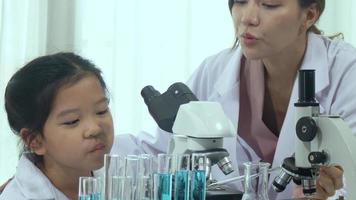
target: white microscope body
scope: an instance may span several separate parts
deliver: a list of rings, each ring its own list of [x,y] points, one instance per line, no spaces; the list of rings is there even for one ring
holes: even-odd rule
[[[156,90],[151,86],[147,86],[142,89],[141,94],[146,104],[151,115],[161,129],[167,132],[172,133],[170,143],[168,149],[168,154],[188,154],[193,156],[196,154],[203,154],[206,158],[205,172],[208,184],[213,182],[211,174],[211,167],[216,164],[225,175],[230,174],[234,169],[229,158],[229,153],[223,147],[223,139],[226,137],[234,137],[236,134],[236,130],[231,121],[225,115],[221,105],[216,102],[209,102],[199,101],[188,87],[182,83],[174,83],[169,87],[167,91],[162,94]],[[208,189],[206,195],[206,200],[226,200],[224,199],[234,200],[241,199],[242,193],[230,188],[219,186],[219,189]]]
[[[273,184],[277,191],[282,191],[292,178],[294,181],[303,185],[303,192],[307,195],[313,195],[316,191],[316,181],[318,174],[318,170],[320,166],[341,166],[344,171],[345,182],[344,182],[347,195],[347,199],[356,199],[356,137],[352,132],[348,125],[338,116],[324,116],[319,114],[319,106],[314,97],[314,70],[301,70],[299,76],[299,100],[295,105],[296,111],[295,115],[296,125],[296,132],[297,138],[296,142],[295,157],[285,158],[280,175],[276,178]]]
[[[173,154],[196,153],[201,153],[206,154],[211,165],[218,164],[223,173],[228,174],[232,172],[233,168],[228,157],[229,155],[225,149],[223,149],[223,137],[233,137],[236,130],[230,120],[226,117],[220,104],[216,102],[192,101],[188,103],[181,105],[179,109],[172,129],[174,134],[172,136],[169,147],[169,153]]]
[[[236,130],[230,120],[225,115],[221,105],[216,102],[209,102],[199,101],[188,87],[182,83],[174,83],[169,87],[167,91],[162,94],[157,91],[151,86],[147,86],[141,90],[141,94],[144,99],[152,117],[153,117],[161,129],[171,133],[173,133],[168,150],[169,154],[206,154],[208,163],[206,175],[210,176],[211,166],[217,164],[224,174],[230,174],[233,170],[229,157],[229,153],[223,147],[223,137],[234,137]]]
[[[212,102],[200,101],[186,85],[178,82],[171,85],[166,92],[162,94],[156,90],[151,86],[146,86],[141,90],[141,94],[144,99],[150,113],[160,128],[165,131],[172,133],[168,149],[168,154],[188,154],[193,156],[195,154],[203,154],[206,158],[205,172],[208,184],[214,181],[211,175],[211,167],[217,164],[222,172],[226,175],[234,171],[227,150],[223,148],[223,139],[226,137],[234,137],[236,134],[236,130],[229,118],[226,117],[221,105],[216,102]],[[206,200],[224,200],[226,199],[233,200],[241,199],[242,193],[232,188],[226,187],[221,185],[217,188],[209,188],[206,192]]]
[[[297,141],[295,156],[296,166],[300,168],[309,168],[316,167],[321,164],[328,166],[340,166],[344,169],[345,185],[348,199],[356,199],[356,137],[353,135],[351,130],[345,122],[340,118],[336,116],[324,116],[320,115],[311,117],[315,122],[318,128],[315,138],[309,142],[304,142],[300,140]]]

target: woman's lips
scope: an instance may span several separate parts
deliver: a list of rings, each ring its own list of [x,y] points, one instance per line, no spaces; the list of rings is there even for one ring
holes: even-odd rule
[[[254,35],[247,33],[245,33],[241,35],[242,41],[246,46],[250,46],[255,44],[258,40]]]

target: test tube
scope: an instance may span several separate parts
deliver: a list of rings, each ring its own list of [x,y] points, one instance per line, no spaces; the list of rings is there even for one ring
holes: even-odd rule
[[[103,192],[103,178],[101,177],[95,177],[96,179],[96,194],[94,200],[103,200],[104,197]]]
[[[126,165],[125,166],[125,184],[124,188],[125,192],[125,196],[124,200],[136,200],[138,196],[137,194],[138,186],[138,181],[139,161],[139,156],[135,155],[128,155],[127,157],[126,155],[125,161]]]
[[[113,155],[105,154],[104,159],[104,170],[105,168],[104,177],[104,199],[107,200],[124,200],[124,196],[125,172],[125,157],[123,156],[117,155]]]
[[[152,175],[153,171],[153,156],[148,154],[141,154],[139,157],[139,164],[138,183],[138,199],[141,200],[153,200],[153,179]]]
[[[191,186],[190,199],[193,200],[205,200],[206,196],[206,170],[208,166],[207,156],[204,154],[193,154],[192,157],[192,169],[191,182]]]
[[[93,177],[80,177],[79,180],[79,192],[78,194],[79,200],[101,200],[101,188],[100,179]]]
[[[186,154],[178,154],[176,160],[177,158],[177,163],[175,175],[174,180],[174,194],[175,200],[189,200],[189,189],[190,183],[189,185],[190,179],[189,180],[190,166],[190,155]]]
[[[176,156],[175,156],[171,154],[158,154],[158,166],[157,173],[154,174],[154,199],[157,200],[169,200],[173,199],[172,191],[173,181],[173,173],[175,172],[176,160]]]

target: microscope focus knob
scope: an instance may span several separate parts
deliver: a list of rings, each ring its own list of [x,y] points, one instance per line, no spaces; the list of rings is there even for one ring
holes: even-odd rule
[[[324,152],[312,152],[308,155],[308,159],[311,164],[325,164],[327,162],[328,158],[327,154]]]
[[[296,128],[297,137],[302,141],[304,142],[308,142],[312,141],[315,137],[317,133],[318,128],[314,119],[310,117],[302,117],[297,121]]]

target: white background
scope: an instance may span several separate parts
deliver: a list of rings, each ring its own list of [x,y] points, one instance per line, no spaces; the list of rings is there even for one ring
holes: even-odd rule
[[[145,86],[149,84],[163,92],[173,83],[179,81],[183,82],[187,80],[190,74],[197,68],[204,58],[232,45],[234,40],[234,32],[231,19],[226,0],[96,0],[0,0],[0,145],[0,184],[6,180],[14,174],[18,156],[18,139],[11,132],[7,124],[5,112],[3,108],[3,95],[7,82],[13,73],[27,62],[39,56],[60,51],[73,51],[93,61],[103,72],[111,94],[111,107],[115,122],[115,128],[116,134],[125,133],[131,133],[135,134],[147,126],[154,125],[153,121],[148,114],[139,91]],[[356,2],[351,0],[327,0],[326,10],[319,24],[321,28],[328,35],[338,32],[344,33],[345,40],[356,46],[356,29],[353,22],[356,18]]]

